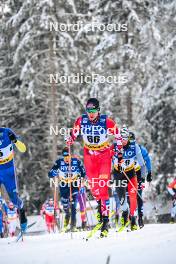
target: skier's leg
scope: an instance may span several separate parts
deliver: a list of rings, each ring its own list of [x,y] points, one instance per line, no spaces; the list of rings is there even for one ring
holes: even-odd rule
[[[120,201],[119,197],[117,193],[117,191],[114,191],[113,195],[115,200],[115,214],[116,224],[118,224],[119,218],[120,203]]]
[[[100,200],[99,185],[99,169],[98,156],[100,155],[91,154],[88,152],[90,151],[85,148],[84,149],[84,164],[88,181],[91,191],[92,194],[94,198],[98,201]]]
[[[8,228],[9,226],[9,233],[12,238],[15,234],[16,226],[16,222],[15,224],[16,220],[11,220],[9,223]]]
[[[109,149],[108,149],[99,155],[99,190],[101,201],[101,208],[102,218],[103,224],[101,230],[101,236],[106,236],[108,231],[109,214],[110,206],[109,194],[108,191],[110,178],[111,168],[111,153]]]
[[[61,183],[60,185],[60,200],[63,207],[65,213],[64,228],[68,228],[67,227],[69,223],[70,217],[70,207],[69,202],[70,192],[70,188],[69,190],[68,185],[63,185],[63,187]]]
[[[48,233],[50,233],[50,224],[49,217],[46,213],[45,216],[45,221]]]
[[[129,209],[127,201],[126,188],[127,187],[118,187],[117,190],[117,194],[119,198],[120,204],[122,210],[122,214],[121,221],[122,226],[126,226],[126,225],[128,222],[129,214],[128,209]]]
[[[54,233],[55,231],[55,216],[53,214],[51,217],[51,229]]]
[[[3,238],[4,236],[4,232],[3,223],[0,222],[0,238]]]
[[[144,226],[143,219],[143,206],[142,191],[142,183],[141,170],[137,170],[139,171],[136,171],[138,186],[137,202],[138,208],[138,223],[140,228],[142,228]]]
[[[173,200],[173,202],[171,210],[171,223],[174,223],[175,222],[176,212],[176,200]]]
[[[109,216],[109,200],[108,185],[110,180],[111,164],[111,153],[109,149],[107,149],[100,155],[99,156],[99,161],[98,159],[99,165],[99,191],[101,199],[102,216]]]
[[[71,229],[74,231],[76,227],[76,211],[78,199],[78,187],[74,187],[72,184],[72,195],[71,210]]]
[[[97,202],[98,204],[97,209],[97,218],[99,222],[102,221],[101,208],[101,199],[99,189],[99,164],[97,156],[99,155],[90,154],[89,149],[88,151],[85,147],[84,149],[84,164],[88,181],[90,187],[91,193],[94,198]]]
[[[143,206],[142,193],[142,189],[138,189],[137,201],[138,205],[138,223],[140,228],[144,227],[143,216]]]
[[[130,209],[131,225],[131,229],[133,230],[137,229],[136,223],[136,219],[135,215],[137,207],[137,177],[135,176],[133,176],[128,183],[128,191],[130,203]]]
[[[3,183],[5,187],[10,199],[17,208],[18,208],[20,217],[20,222],[22,230],[25,231],[25,230],[27,226],[27,220],[25,211],[23,202],[19,197],[17,191],[17,189],[15,177],[15,169],[14,167],[10,167],[10,168],[4,170],[5,176],[3,179]]]

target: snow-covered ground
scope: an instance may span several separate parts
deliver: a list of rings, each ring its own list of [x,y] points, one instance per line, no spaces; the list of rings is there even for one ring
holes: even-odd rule
[[[163,264],[167,263],[172,264],[176,263],[175,260],[176,238],[176,225],[168,224],[148,224],[143,229],[128,233],[125,231],[117,234],[114,229],[110,229],[109,237],[102,239],[98,239],[95,237],[86,242],[83,238],[86,236],[86,232],[81,232],[73,233],[72,239],[70,233],[64,234],[45,234],[26,236],[25,237],[23,242],[8,244],[9,238],[3,239],[0,240],[0,263],[5,264],[54,264],[58,263],[65,264],[91,264],[95,263],[124,264],[128,263],[130,264],[137,263],[147,264],[152,263]],[[110,256],[109,263],[107,260],[108,256]]]

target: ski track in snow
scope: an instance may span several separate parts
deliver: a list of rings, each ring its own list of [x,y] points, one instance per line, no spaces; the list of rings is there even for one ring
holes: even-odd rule
[[[176,238],[176,225],[166,224],[151,224],[145,226],[143,229],[132,232],[126,232],[116,233],[114,229],[111,229],[109,233],[109,237],[101,239],[97,239],[98,233],[88,241],[83,240],[87,233],[88,232],[82,232],[72,233],[73,238],[71,239],[71,233],[63,234],[46,234],[41,235],[25,236],[23,242],[8,244],[8,242],[14,240],[13,238],[0,239],[0,263],[3,264],[51,264],[60,263],[64,264],[69,263],[74,264],[78,264],[82,263],[87,264],[99,263],[106,264],[107,258],[110,254],[110,260],[109,264],[131,264],[135,263],[150,264],[154,263],[161,264],[167,263],[172,264],[176,263],[175,260]]]

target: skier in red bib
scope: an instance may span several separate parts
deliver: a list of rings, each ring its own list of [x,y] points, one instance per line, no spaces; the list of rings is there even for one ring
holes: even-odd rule
[[[109,213],[109,204],[108,183],[110,179],[111,167],[112,153],[112,149],[109,142],[109,136],[114,135],[117,142],[119,159],[121,154],[122,145],[121,138],[119,131],[114,121],[103,114],[100,114],[100,110],[99,101],[95,98],[91,98],[87,101],[86,108],[86,113],[77,119],[72,130],[71,135],[67,139],[67,144],[71,146],[78,135],[82,136],[84,144],[84,162],[86,173],[93,197],[95,198],[98,204],[98,220],[102,223],[101,230],[101,237],[106,236],[108,231]]]

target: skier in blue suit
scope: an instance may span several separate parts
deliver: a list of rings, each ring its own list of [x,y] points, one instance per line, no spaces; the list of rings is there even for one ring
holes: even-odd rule
[[[135,169],[137,177],[138,183],[138,193],[139,195],[137,196],[138,206],[138,223],[140,228],[142,228],[144,226],[143,219],[143,200],[140,198],[142,198],[143,186],[144,181],[145,183],[145,178],[142,178],[141,173],[141,168],[137,161],[136,162]],[[152,180],[152,175],[151,171],[152,171],[151,159],[147,150],[144,146],[139,144],[139,146],[141,150],[142,156],[144,160],[147,171],[147,175],[146,178],[147,182],[151,182]],[[135,141],[135,134],[132,132],[130,132],[130,139],[131,141]]]
[[[3,184],[8,194],[10,199],[13,203],[18,209],[20,218],[20,222],[22,231],[25,231],[27,227],[27,220],[23,203],[18,194],[17,182],[16,175],[14,160],[14,152],[15,146],[20,152],[24,153],[26,151],[26,147],[24,143],[21,142],[17,136],[11,129],[3,127],[0,127],[0,187],[2,183]]]

